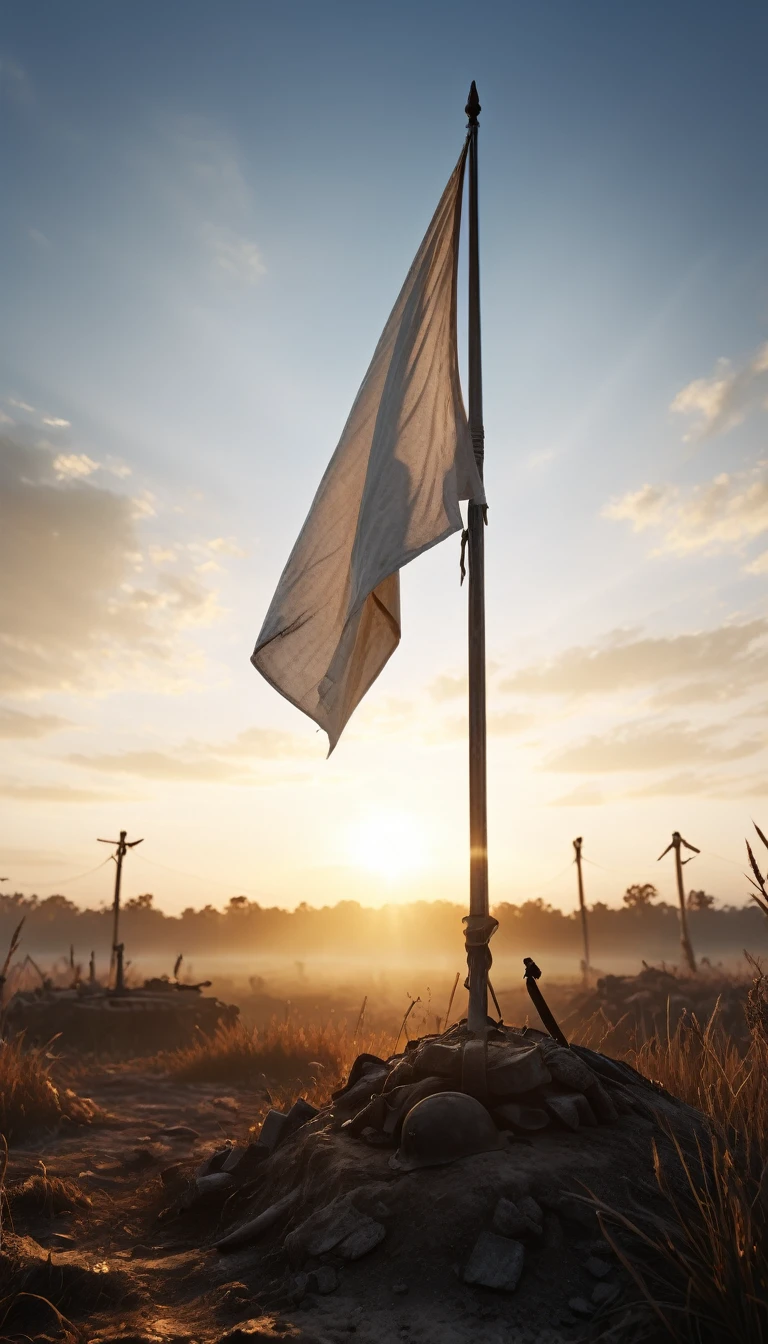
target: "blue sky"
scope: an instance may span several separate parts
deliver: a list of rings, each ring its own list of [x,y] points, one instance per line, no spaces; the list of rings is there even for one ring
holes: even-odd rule
[[[618,900],[626,883],[658,877],[655,860],[674,826],[723,857],[697,860],[697,882],[727,900],[742,900],[741,836],[764,802],[768,478],[764,439],[768,385],[768,184],[762,169],[768,15],[762,5],[557,3],[342,5],[222,3],[42,4],[8,5],[0,41],[0,243],[5,261],[0,333],[5,565],[14,574],[3,609],[0,728],[3,734],[1,867],[22,887],[53,885],[100,860],[92,839],[125,824],[148,836],[129,881],[170,907],[245,890],[278,901],[464,896],[466,867],[462,675],[465,594],[457,588],[458,549],[449,541],[404,573],[404,641],[329,763],[313,726],[275,696],[247,663],[263,614],[387,315],[461,145],[467,84],[475,77],[481,95],[481,215],[488,497],[492,891],[494,898],[571,900],[570,839],[580,833],[596,862],[593,895]],[[105,879],[103,873],[61,888],[77,899],[98,899]]]

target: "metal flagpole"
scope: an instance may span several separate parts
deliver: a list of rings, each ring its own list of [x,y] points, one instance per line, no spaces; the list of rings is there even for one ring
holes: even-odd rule
[[[469,992],[468,1027],[473,1036],[484,1038],[487,1034],[488,971],[491,961],[488,942],[498,924],[489,914],[487,842],[486,693],[485,653],[484,506],[470,501],[468,509],[468,554],[469,558],[468,615],[470,877],[469,917],[465,918]],[[465,110],[468,117],[469,151],[469,288],[468,323],[469,423],[475,459],[482,479],[484,454],[481,342],[478,208],[478,116],[481,110],[476,86],[473,80]]]

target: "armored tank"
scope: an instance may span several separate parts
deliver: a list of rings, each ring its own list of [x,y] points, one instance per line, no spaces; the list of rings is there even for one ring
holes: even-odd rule
[[[29,1043],[42,1044],[56,1037],[66,1048],[90,1052],[141,1055],[188,1045],[199,1033],[210,1036],[219,1028],[234,1025],[240,1009],[201,992],[209,985],[183,985],[164,977],[146,980],[141,988],[108,988],[83,982],[68,988],[57,988],[47,983],[31,990],[20,990],[13,994],[4,1010],[4,1029],[7,1037],[23,1033]]]

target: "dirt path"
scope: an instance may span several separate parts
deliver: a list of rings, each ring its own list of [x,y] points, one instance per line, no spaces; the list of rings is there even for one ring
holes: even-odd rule
[[[243,1286],[221,1285],[221,1265],[214,1251],[196,1249],[194,1225],[158,1222],[158,1214],[169,1202],[169,1188],[179,1176],[192,1175],[202,1159],[225,1140],[242,1138],[265,1105],[264,1093],[242,1088],[180,1083],[166,1077],[115,1068],[102,1068],[78,1080],[78,1090],[116,1118],[115,1126],[67,1129],[11,1149],[6,1180],[10,1192],[17,1183],[44,1173],[57,1191],[56,1179],[71,1183],[69,1193],[84,1196],[90,1205],[58,1213],[42,1207],[35,1195],[13,1201],[4,1221],[4,1248],[12,1259],[19,1252],[24,1264],[25,1289],[49,1297],[89,1341],[118,1340],[123,1344],[183,1344],[220,1340],[237,1319],[261,1317],[262,1339],[307,1338],[287,1327],[284,1331]],[[30,1299],[19,1300],[5,1329],[11,1335],[31,1332],[29,1327],[55,1332],[55,1315]]]

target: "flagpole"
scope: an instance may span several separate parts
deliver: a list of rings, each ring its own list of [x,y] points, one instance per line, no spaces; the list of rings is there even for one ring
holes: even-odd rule
[[[470,501],[468,508],[468,545],[469,567],[468,622],[469,770],[470,856],[470,892],[469,917],[465,919],[469,993],[468,1028],[473,1035],[485,1038],[487,1031],[488,970],[491,961],[488,943],[497,923],[489,915],[487,839],[486,690],[484,541],[485,507]],[[465,110],[468,117],[469,149],[469,287],[468,324],[469,422],[474,454],[481,479],[483,475],[484,441],[482,393],[478,197],[478,116],[481,110],[476,86],[473,80]]]

